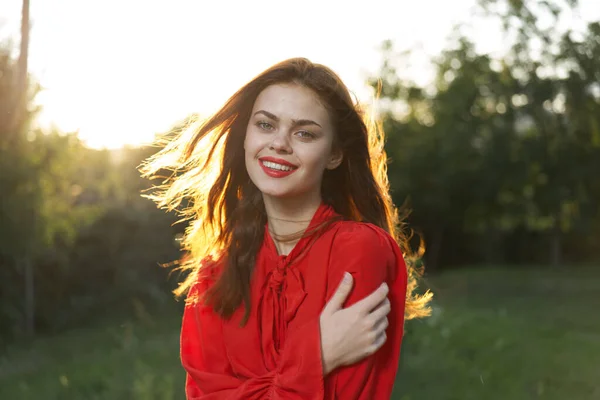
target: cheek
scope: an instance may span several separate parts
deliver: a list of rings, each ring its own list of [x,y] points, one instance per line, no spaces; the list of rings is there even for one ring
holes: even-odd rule
[[[309,166],[312,171],[317,172],[322,172],[326,167],[330,159],[330,153],[323,150],[325,149],[321,149],[316,151],[308,151],[303,154],[304,156],[303,158],[305,166]]]
[[[262,137],[251,129],[248,129],[244,140],[244,148],[247,153],[258,153],[265,145],[264,140]],[[257,154],[250,154],[255,155]]]
[[[251,130],[248,126],[245,133],[243,145],[244,149],[247,149],[249,146],[249,142],[251,139]]]
[[[246,135],[244,141],[244,148],[246,155],[247,156],[252,155],[249,153],[252,153],[256,148],[256,140],[254,136],[250,130],[246,132]]]

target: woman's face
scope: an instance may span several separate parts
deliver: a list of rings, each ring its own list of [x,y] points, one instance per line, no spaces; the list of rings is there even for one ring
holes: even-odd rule
[[[302,198],[313,199],[321,196],[320,190],[324,170],[336,168],[341,162],[341,153],[333,150],[334,132],[329,113],[312,90],[296,84],[275,84],[264,89],[256,99],[247,127],[244,145],[246,167],[251,180],[264,195],[280,198]]]

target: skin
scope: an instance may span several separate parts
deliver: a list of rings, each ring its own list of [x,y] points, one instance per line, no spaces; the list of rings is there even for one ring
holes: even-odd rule
[[[295,84],[281,84],[268,87],[260,93],[255,102],[247,128],[244,146],[246,167],[251,179],[262,193],[271,232],[280,235],[286,235],[306,229],[311,218],[321,202],[321,183],[325,169],[334,169],[342,162],[342,154],[333,149],[334,132],[328,112],[310,89]],[[275,157],[287,161],[298,168],[290,175],[283,178],[273,178],[264,173],[259,159],[266,156]],[[296,243],[277,243],[281,254],[288,254]]]
[[[305,230],[321,202],[321,184],[325,170],[338,168],[344,155],[334,147],[335,131],[328,111],[313,91],[297,84],[275,84],[264,89],[256,99],[247,127],[244,145],[246,167],[250,178],[262,194],[267,214],[269,232],[276,235],[288,235]],[[320,317],[321,339],[324,373],[327,374],[337,367],[354,363],[372,354],[385,343],[385,331],[389,311],[388,290],[385,284],[364,299],[345,309],[341,307],[349,294],[354,283],[348,273],[347,278],[341,282],[336,292],[325,307]],[[263,157],[275,157],[295,166],[294,172],[284,177],[270,177],[261,166]],[[279,254],[289,254],[296,243],[275,241]]]

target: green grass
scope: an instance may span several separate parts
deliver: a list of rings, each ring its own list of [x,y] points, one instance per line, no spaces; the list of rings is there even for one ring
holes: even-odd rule
[[[435,293],[434,314],[430,319],[408,322],[399,374],[393,399],[401,400],[429,400],[564,399],[583,400],[600,398],[600,319],[596,310],[600,292],[600,268],[556,269],[546,267],[533,269],[509,269],[467,268],[428,278]],[[178,357],[179,310],[159,317],[107,322],[93,328],[73,331],[56,337],[39,338],[31,345],[15,345],[0,356],[0,399],[150,399],[163,400],[183,398],[183,374]]]
[[[526,269],[499,269],[474,268],[449,272],[430,281],[436,295],[433,318],[408,323],[403,349],[400,372],[395,390],[395,398],[404,400],[423,399],[465,400],[526,399],[600,399],[600,319],[597,311],[600,295],[600,268],[571,269],[553,270],[548,268]]]
[[[86,400],[90,399],[133,400],[167,400],[184,398],[184,376],[179,361],[179,334],[180,314],[175,309],[171,315],[163,315],[153,320],[143,320],[107,323],[102,326],[69,332],[60,336],[36,340],[32,346],[9,349],[8,354],[0,359],[0,399],[35,399]]]

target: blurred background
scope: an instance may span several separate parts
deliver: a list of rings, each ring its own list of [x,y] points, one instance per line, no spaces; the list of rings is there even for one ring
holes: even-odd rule
[[[3,0],[0,4],[0,399],[183,399],[184,373],[179,363],[178,338],[182,306],[170,293],[181,277],[161,265],[178,259],[178,237],[186,227],[139,195],[152,184],[140,178],[136,167],[159,148],[147,145],[158,135],[177,132],[189,118],[203,118],[213,112],[239,87],[267,67],[288,57],[303,56],[336,70],[361,102],[382,118],[388,137],[389,176],[395,202],[412,208],[409,226],[426,241],[424,286],[435,293],[432,318],[408,322],[394,399],[412,400],[521,399],[600,399],[600,318],[600,207],[600,3],[596,0],[441,0],[345,2],[307,0],[293,5],[272,0],[207,2],[176,0],[167,2]]]

